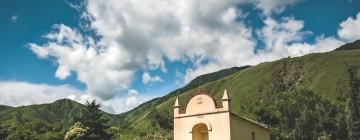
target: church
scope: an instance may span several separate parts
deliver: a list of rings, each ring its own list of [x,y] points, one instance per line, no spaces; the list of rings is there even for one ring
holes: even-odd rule
[[[269,127],[265,125],[254,121],[247,118],[241,117],[231,112],[231,107],[230,102],[231,100],[225,88],[225,90],[223,94],[221,106],[218,106],[214,98],[207,93],[203,91],[199,91],[190,98],[184,106],[179,105],[179,99],[177,98],[174,105],[174,140],[270,140],[270,132]]]

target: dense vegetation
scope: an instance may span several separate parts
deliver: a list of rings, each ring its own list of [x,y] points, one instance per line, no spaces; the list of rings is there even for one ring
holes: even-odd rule
[[[25,106],[13,108],[9,107],[1,111],[0,112],[0,139],[12,139],[16,140],[23,139],[47,139],[51,140],[56,139],[63,140],[66,132],[70,126],[72,126],[76,118],[80,118],[83,114],[86,108],[87,107],[83,105],[68,99],[62,99],[52,103],[48,104],[36,105]],[[110,114],[103,112],[104,118],[109,120],[109,124],[116,125],[123,124],[117,115]]]
[[[349,109],[349,118],[348,122],[349,126],[349,136],[350,140],[355,140],[360,139],[360,79],[359,79],[357,74],[358,68],[356,67],[350,67],[349,70],[349,83],[350,87],[349,94],[349,99],[348,103]]]
[[[268,106],[261,109],[256,113],[258,120],[271,126],[271,132],[272,139],[306,140],[327,139],[333,139],[331,140],[340,139],[347,140],[348,138],[347,126],[346,121],[346,114],[344,110],[344,106],[338,106],[332,103],[328,100],[320,96],[313,93],[312,91],[304,89],[295,89],[297,90],[288,91],[280,93],[274,98],[275,100]]]
[[[272,139],[287,140],[304,140],[327,139],[335,140],[339,139],[347,140],[349,137],[350,131],[348,130],[347,119],[349,115],[344,104],[337,104],[328,99],[316,94],[312,91],[304,88],[298,83],[286,80],[280,75],[284,75],[286,66],[282,66],[277,68],[272,74],[271,88],[265,91],[268,98],[265,99],[263,105],[255,113],[257,120],[271,126],[271,135]],[[353,96],[347,94],[345,98],[352,99]],[[286,61],[282,65],[287,65]]]
[[[100,109],[101,105],[96,103],[94,99],[92,102],[86,101],[86,105],[85,103],[86,108],[87,109],[83,110],[83,114],[80,118],[76,118],[75,121],[74,125],[70,127],[66,134],[64,139],[67,140],[108,140],[112,137],[110,133],[108,132],[107,132],[109,127],[110,127],[108,123],[109,120],[103,117],[103,113]]]
[[[128,112],[117,115],[102,112],[104,118],[109,120],[110,127],[106,131],[113,135],[113,139],[172,139],[172,107],[176,97],[180,97],[180,104],[184,104],[193,93],[200,89],[207,91],[219,102],[225,87],[232,98],[231,104],[233,113],[266,123],[271,126],[271,139],[301,140],[322,139],[359,139],[360,119],[359,71],[360,65],[360,49],[342,49],[342,51],[335,51],[324,53],[314,54],[293,58],[285,58],[277,61],[264,63],[251,67],[231,68],[198,77],[184,87],[174,91],[163,97],[151,100]],[[63,139],[69,128],[84,128],[83,124],[76,123],[75,118],[83,117],[84,106],[69,100],[60,100],[51,104],[35,105],[15,108],[4,106],[0,108],[0,139]],[[359,48],[358,43],[348,44],[346,48]]]

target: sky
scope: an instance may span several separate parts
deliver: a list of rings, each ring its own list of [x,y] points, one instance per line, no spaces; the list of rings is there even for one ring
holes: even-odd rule
[[[255,65],[263,62],[276,60],[285,57],[296,57],[311,53],[328,52],[345,43],[360,39],[360,0],[222,0],[80,0],[26,0],[1,0],[0,5],[0,104],[14,106],[20,106],[34,104],[49,103],[59,99],[67,98],[82,103],[88,100],[95,100],[103,105],[102,109],[110,113],[121,113],[129,110],[148,100],[165,95],[172,91],[185,85],[197,76],[235,66]]]

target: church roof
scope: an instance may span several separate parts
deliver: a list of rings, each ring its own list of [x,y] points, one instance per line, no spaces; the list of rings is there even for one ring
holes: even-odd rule
[[[270,129],[268,125],[261,123],[246,117],[235,114],[231,112],[230,111],[231,115],[232,115],[242,119],[249,122],[261,127],[266,129]]]

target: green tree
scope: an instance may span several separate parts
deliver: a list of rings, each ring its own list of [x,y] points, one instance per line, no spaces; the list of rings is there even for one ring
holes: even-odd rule
[[[280,93],[276,96],[273,103],[268,107],[258,110],[256,113],[258,120],[267,124],[271,124],[271,138],[277,140],[311,140],[320,139],[343,140],[348,140],[347,131],[344,122],[344,107],[335,105],[325,98],[314,93],[310,90],[304,89],[295,89]]]
[[[159,127],[164,129],[171,130],[173,129],[172,118],[172,117],[169,112],[163,111],[160,110],[155,108],[156,109],[152,109],[151,113],[149,115],[150,119],[152,124],[155,125],[159,126]]]
[[[357,75],[357,67],[351,66],[350,66],[348,70],[349,78],[349,84],[350,88],[349,95],[349,103],[348,101],[349,107],[349,135],[351,140],[359,140],[360,138],[360,81]]]
[[[96,103],[94,99],[92,102],[86,102],[86,108],[83,112],[83,114],[81,118],[77,119],[85,128],[88,128],[88,134],[86,137],[87,140],[107,140],[111,138],[111,136],[112,135],[108,134],[107,129],[110,127],[106,124],[108,123],[108,119],[105,119],[101,110],[100,109],[101,105]]]
[[[11,132],[6,138],[6,140],[26,140],[37,139],[35,138],[37,133],[33,130],[29,129],[27,124],[23,125],[19,124],[13,124],[7,129]]]
[[[7,135],[7,129],[2,127],[2,126],[0,121],[0,139],[5,139]]]
[[[86,139],[86,135],[89,135],[89,128],[85,127],[84,125],[79,122],[75,122],[77,123],[74,123],[74,125],[70,127],[68,131],[65,135],[65,136],[64,140],[84,140]]]

